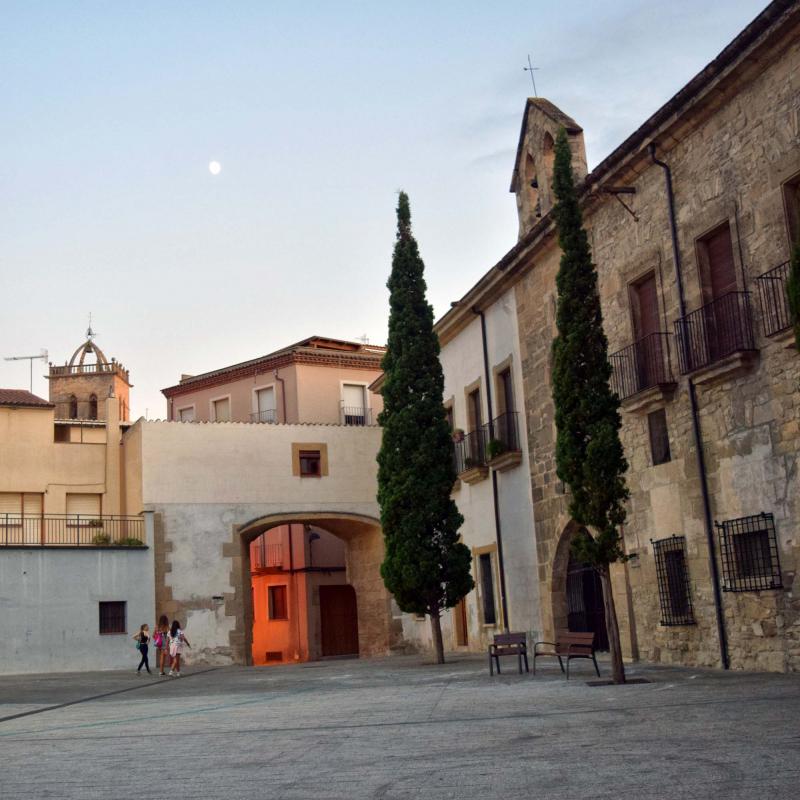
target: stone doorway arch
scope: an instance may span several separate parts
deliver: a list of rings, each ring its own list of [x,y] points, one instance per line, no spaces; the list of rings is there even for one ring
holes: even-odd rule
[[[380,572],[384,549],[380,522],[374,517],[342,512],[316,512],[299,511],[273,514],[252,519],[236,527],[234,544],[238,550],[231,577],[237,596],[242,599],[236,611],[236,631],[231,634],[232,646],[238,663],[252,664],[252,636],[253,600],[250,588],[251,580],[250,543],[264,532],[282,525],[297,524],[313,525],[341,539],[346,544],[346,583],[354,589],[357,600],[358,654],[362,656],[388,655],[401,636],[401,626],[393,621],[391,597],[383,584]]]

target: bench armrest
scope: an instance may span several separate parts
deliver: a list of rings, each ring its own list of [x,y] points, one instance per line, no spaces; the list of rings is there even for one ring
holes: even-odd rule
[[[590,645],[574,644],[569,644],[567,647],[567,654],[571,654],[573,652],[573,648],[576,648],[575,652],[584,655],[590,655],[594,653],[594,647]]]

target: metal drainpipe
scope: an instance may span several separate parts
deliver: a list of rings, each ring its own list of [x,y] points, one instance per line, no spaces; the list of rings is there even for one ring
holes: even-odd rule
[[[708,485],[695,386],[693,380],[689,376],[688,385],[694,442],[696,450],[704,513],[704,522],[714,594],[717,630],[723,669],[729,669],[729,661],[727,641],[714,540],[712,518]],[[656,157],[657,143],[651,142],[649,146],[650,155],[653,163],[664,170],[666,184],[672,249],[679,295],[679,311],[681,319],[685,319],[686,310],[676,223],[674,197],[670,166]],[[686,336],[681,337],[684,359],[684,363],[688,363],[686,356]]]
[[[509,632],[509,624],[503,551],[496,470],[492,469],[492,486],[493,502],[500,582],[501,603],[503,615],[504,631]],[[472,307],[473,313],[480,317],[486,390],[490,437],[493,431],[493,410],[488,355],[486,328],[484,312],[476,307]]]
[[[282,409],[283,411],[283,423],[286,424],[287,420],[285,384],[285,380],[279,376],[279,370],[275,369],[273,374],[276,381],[279,381],[281,385]]]

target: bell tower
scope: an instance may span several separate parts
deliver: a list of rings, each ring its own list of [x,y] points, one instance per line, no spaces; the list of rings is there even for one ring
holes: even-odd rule
[[[87,330],[86,340],[77,347],[69,361],[62,366],[49,364],[49,400],[56,405],[56,419],[98,420],[106,421],[106,402],[108,398],[117,398],[120,421],[129,421],[129,391],[131,387],[128,370],[113,357],[110,362],[94,341],[95,335],[90,324]]]
[[[516,194],[519,220],[519,239],[523,238],[549,211],[555,203],[552,187],[552,177],[554,162],[554,146],[559,130],[563,127],[566,131],[572,154],[572,167],[577,185],[587,176],[587,162],[582,128],[570,117],[545,98],[532,97],[527,100],[521,128],[514,170],[510,190]]]

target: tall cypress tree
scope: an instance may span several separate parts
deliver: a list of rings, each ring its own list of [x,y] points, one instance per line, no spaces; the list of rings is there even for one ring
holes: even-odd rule
[[[611,368],[608,357],[608,344],[603,329],[597,278],[576,192],[566,131],[562,127],[556,141],[553,180],[556,203],[553,210],[562,254],[558,275],[557,336],[553,343],[552,380],[557,432],[556,457],[558,477],[571,489],[570,514],[575,521],[592,529],[594,536],[574,538],[573,547],[576,556],[594,567],[600,577],[603,589],[605,618],[609,639],[614,683],[622,683],[625,679],[617,621],[610,579],[609,564],[624,558],[618,528],[626,518],[624,504],[629,495],[624,477],[627,465],[619,435],[620,424],[619,399],[610,389]]]
[[[389,345],[382,363],[385,377],[382,391],[384,408],[378,418],[383,430],[381,450],[378,455],[378,499],[385,542],[385,558],[380,570],[385,584],[402,610],[430,617],[437,664],[445,662],[439,614],[454,605],[474,587],[470,572],[471,552],[457,537],[463,519],[450,495],[456,478],[451,436],[443,404],[443,375],[439,357],[439,341],[433,330],[433,311],[426,299],[423,262],[411,230],[408,195],[401,191],[397,211],[398,229],[388,287],[390,291]]]

